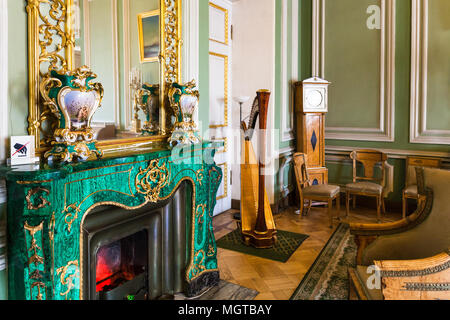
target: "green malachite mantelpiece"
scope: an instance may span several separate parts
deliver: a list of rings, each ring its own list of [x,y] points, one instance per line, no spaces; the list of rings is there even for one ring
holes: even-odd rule
[[[191,182],[193,189],[193,207],[188,226],[190,238],[186,276],[187,290],[188,294],[195,294],[204,287],[218,281],[218,271],[215,242],[212,224],[212,218],[216,200],[216,194],[222,178],[222,171],[213,161],[215,150],[221,146],[217,143],[205,142],[203,144],[193,145],[181,150],[158,149],[153,152],[133,156],[52,167],[41,165],[40,169],[35,171],[22,171],[18,169],[3,170],[0,174],[6,178],[8,193],[8,251],[9,299],[44,300],[83,300],[83,284],[82,237],[80,231],[85,218],[93,208],[103,205],[112,205],[130,210],[142,207],[147,204],[160,202],[171,197],[183,181]]]

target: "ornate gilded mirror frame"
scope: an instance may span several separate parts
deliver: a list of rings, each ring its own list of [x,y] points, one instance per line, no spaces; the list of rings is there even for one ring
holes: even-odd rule
[[[28,132],[35,137],[36,155],[41,157],[50,147],[51,133],[54,120],[49,108],[44,104],[39,90],[41,82],[52,70],[62,70],[69,71],[74,69],[73,57],[75,45],[73,19],[73,0],[27,0],[28,28],[28,43],[29,103]],[[170,135],[170,129],[167,122],[167,91],[171,83],[180,82],[181,78],[182,12],[182,0],[160,0],[161,17],[160,21],[161,43],[160,68],[160,84],[161,88],[160,101],[160,119],[161,135],[138,137],[130,139],[123,139],[99,141],[97,145],[101,148],[105,157],[123,155],[152,148],[157,143],[167,142]],[[43,5],[49,8],[49,12],[43,12]]]

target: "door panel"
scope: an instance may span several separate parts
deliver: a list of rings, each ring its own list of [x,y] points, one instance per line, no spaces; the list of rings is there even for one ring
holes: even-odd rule
[[[210,41],[209,48],[210,52],[209,59],[209,66],[210,72],[209,76],[210,100],[209,120],[210,136],[210,140],[223,141],[226,147],[220,149],[216,155],[215,160],[218,165],[223,171],[223,179],[217,194],[217,203],[214,214],[218,214],[231,209],[231,198],[232,194],[231,189],[231,161],[234,148],[232,139],[227,138],[232,136],[231,131],[231,98],[231,52],[231,15],[232,7],[231,2],[224,0],[211,0],[209,6],[209,25],[210,33],[209,37]]]

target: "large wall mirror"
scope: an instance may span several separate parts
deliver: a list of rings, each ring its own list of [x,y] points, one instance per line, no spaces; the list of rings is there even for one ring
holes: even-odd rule
[[[179,82],[181,78],[181,0],[28,0],[27,6],[29,30],[30,90],[30,103],[29,132],[36,137],[37,151],[40,155],[49,148],[52,120],[39,92],[40,83],[51,70],[74,70],[86,65],[97,75],[95,81],[102,84],[104,91],[102,105],[92,117],[91,124],[97,143],[106,157],[146,150],[165,143],[170,133],[171,117],[167,99],[167,88],[170,83]]]

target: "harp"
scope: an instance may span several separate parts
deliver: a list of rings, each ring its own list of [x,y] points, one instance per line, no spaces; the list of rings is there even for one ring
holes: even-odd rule
[[[265,187],[265,177],[264,172],[265,166],[264,161],[266,154],[266,135],[268,106],[270,95],[269,90],[259,90],[253,103],[248,126],[243,121],[241,124],[244,134],[243,148],[241,166],[241,221],[240,223],[243,239],[246,245],[253,246],[257,248],[268,248],[273,246],[276,241],[276,229],[270,205]],[[260,130],[258,136],[259,162],[256,156],[251,141],[258,118],[259,115],[259,126]]]

